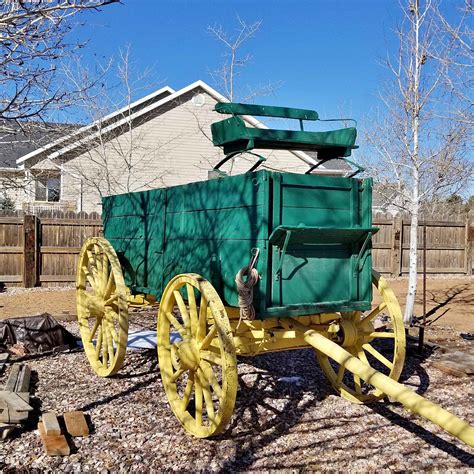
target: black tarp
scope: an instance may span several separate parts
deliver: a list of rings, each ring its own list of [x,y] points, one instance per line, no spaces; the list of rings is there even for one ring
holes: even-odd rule
[[[76,338],[61,325],[48,313],[41,314],[41,315],[30,317],[9,319],[0,321],[0,347],[7,347],[19,343],[23,344],[25,352],[31,354],[44,352],[52,350],[57,347],[64,346],[76,347]]]

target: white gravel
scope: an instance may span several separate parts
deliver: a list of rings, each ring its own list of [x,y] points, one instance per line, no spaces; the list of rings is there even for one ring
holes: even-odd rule
[[[159,376],[156,353],[152,350],[136,350],[127,354],[126,363],[119,375],[112,379],[101,379],[93,375],[82,352],[66,353],[30,359],[29,363],[33,370],[32,399],[36,409],[25,428],[0,445],[0,471],[122,472],[127,471],[249,471],[298,470],[379,472],[384,470],[409,471],[468,471],[474,468],[474,451],[430,423],[404,411],[400,406],[383,402],[370,406],[354,405],[334,395],[317,365],[312,350],[293,351],[241,360],[239,364],[239,389],[234,416],[228,430],[220,437],[208,440],[192,438],[183,431],[169,409]],[[474,424],[474,386],[472,378],[454,378],[431,368],[427,362],[411,358],[402,377],[410,386]],[[71,456],[63,457],[45,457],[36,429],[40,411],[54,410],[59,414],[72,409],[84,410],[90,418],[92,434],[86,439],[75,438]],[[77,331],[77,323],[64,323],[70,330]],[[132,328],[147,326],[138,322]]]

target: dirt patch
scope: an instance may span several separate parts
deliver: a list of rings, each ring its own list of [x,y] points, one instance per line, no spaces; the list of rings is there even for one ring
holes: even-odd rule
[[[428,326],[436,326],[451,327],[455,330],[462,332],[474,332],[474,277],[447,278],[427,278],[427,322]],[[390,280],[390,285],[393,289],[403,309],[404,309],[405,300],[408,282],[407,279],[397,279],[395,280]],[[422,303],[423,299],[422,286],[422,280],[418,279],[418,289],[414,314],[419,317],[423,316]],[[429,333],[429,327],[426,332]]]
[[[29,290],[13,288],[8,289],[6,293],[0,294],[0,319],[25,316],[36,315],[46,312],[53,315],[64,314],[76,314],[76,298],[74,289],[40,288]]]

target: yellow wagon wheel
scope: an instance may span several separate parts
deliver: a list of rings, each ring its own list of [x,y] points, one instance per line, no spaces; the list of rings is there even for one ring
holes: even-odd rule
[[[100,376],[106,377],[115,374],[122,366],[126,350],[128,334],[128,314],[127,289],[125,285],[121,268],[117,255],[111,244],[104,238],[95,237],[89,239],[84,243],[78,261],[76,286],[77,290],[77,310],[81,336],[85,352],[92,368]]]
[[[372,281],[378,292],[381,301],[370,311],[366,313],[359,312],[343,313],[339,333],[341,344],[349,352],[360,360],[393,379],[398,380],[404,365],[406,344],[405,339],[405,330],[401,310],[395,295],[388,285],[387,281],[377,272],[372,271]],[[367,384],[338,364],[328,356],[317,351],[316,355],[320,366],[332,385],[341,396],[355,403],[368,403],[384,397],[384,393]],[[380,330],[375,328],[374,322],[379,315],[385,319]]]
[[[162,381],[171,409],[187,431],[196,436],[203,438],[215,435],[224,430],[232,415],[235,403],[237,388],[237,360],[230,323],[222,302],[214,288],[207,280],[196,274],[183,274],[173,278],[165,288],[160,304],[158,320],[158,354]]]

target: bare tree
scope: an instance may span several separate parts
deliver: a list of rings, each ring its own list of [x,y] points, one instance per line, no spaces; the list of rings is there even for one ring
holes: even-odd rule
[[[394,78],[379,95],[383,105],[366,136],[376,156],[368,162],[377,182],[379,193],[387,192],[393,204],[408,212],[410,216],[410,242],[408,291],[404,318],[406,323],[411,323],[417,285],[418,225],[421,204],[459,191],[469,178],[472,169],[467,156],[467,139],[469,126],[449,113],[451,105],[446,94],[445,84],[443,79],[447,63],[434,59],[450,57],[450,43],[443,42],[437,35],[439,25],[435,0],[415,0],[406,2],[402,7],[403,21],[398,31],[399,46],[396,57],[388,57],[386,65]],[[393,199],[394,189],[397,195]]]
[[[464,0],[459,8],[450,15],[450,21],[441,10],[440,6],[436,4],[437,28],[437,35],[444,44],[444,49],[449,51],[448,55],[440,56],[435,53],[433,57],[444,65],[443,76],[452,105],[450,113],[455,119],[471,125],[474,124],[474,102],[473,98],[474,78],[474,49],[473,45],[474,33],[472,26],[473,22],[474,6],[471,0]]]
[[[75,107],[80,108],[90,125],[64,138],[65,142],[63,149],[72,158],[62,164],[60,155],[56,161],[63,171],[86,188],[92,189],[100,196],[130,192],[162,185],[163,175],[151,172],[147,175],[144,170],[153,168],[153,163],[163,157],[164,150],[177,136],[164,143],[148,140],[147,131],[142,125],[147,121],[146,117],[137,115],[137,109],[132,106],[136,98],[143,95],[143,91],[156,86],[150,78],[154,75],[152,68],[139,73],[134,66],[129,47],[120,51],[117,61],[108,63],[100,69],[99,74],[103,76],[105,86],[101,85],[83,90]],[[77,86],[91,73],[78,62],[65,69],[66,76]]]
[[[209,26],[208,31],[213,37],[224,45],[226,49],[221,66],[210,73],[217,87],[229,101],[249,102],[256,96],[270,95],[276,89],[281,86],[281,83],[272,83],[254,88],[252,87],[247,87],[247,91],[243,91],[242,87],[237,85],[242,69],[249,65],[252,59],[252,55],[248,53],[241,56],[241,51],[245,43],[254,38],[260,29],[262,22],[261,20],[252,23],[248,23],[237,16],[238,25],[235,34],[228,34],[222,25]]]
[[[5,133],[9,131],[8,123],[12,121],[19,123],[24,119],[43,118],[50,107],[59,104],[63,105],[69,102],[74,92],[64,88],[59,77],[57,65],[62,58],[71,54],[74,49],[83,47],[83,44],[69,43],[66,38],[74,25],[72,21],[77,14],[85,10],[97,10],[101,7],[120,1],[118,0],[7,0],[0,3],[0,112],[1,130]]]

